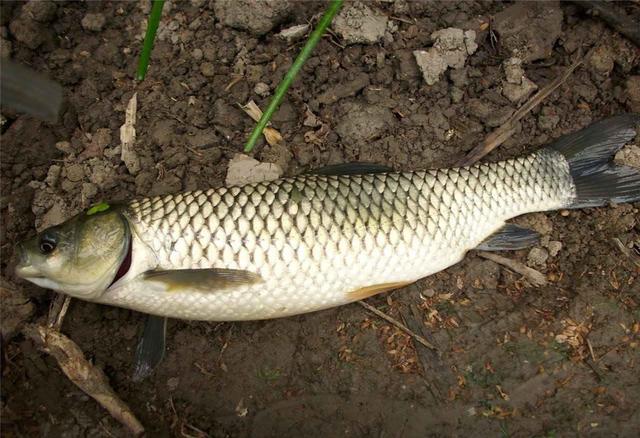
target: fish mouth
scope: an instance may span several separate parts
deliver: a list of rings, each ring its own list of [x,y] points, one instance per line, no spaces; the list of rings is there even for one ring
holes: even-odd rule
[[[18,243],[15,248],[15,254],[18,261],[15,270],[16,275],[20,277],[28,280],[40,278],[45,278],[40,271],[32,265],[27,252],[23,244],[22,243]]]
[[[31,265],[16,265],[15,272],[18,277],[28,280],[45,278],[38,269],[35,268]]]
[[[126,252],[124,257],[113,279],[107,288],[107,289],[111,287],[129,272],[132,262],[132,237],[129,235]]]

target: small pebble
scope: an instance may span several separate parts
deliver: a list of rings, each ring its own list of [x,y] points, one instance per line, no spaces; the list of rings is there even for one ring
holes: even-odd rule
[[[177,388],[179,384],[179,378],[177,377],[172,377],[167,380],[167,387],[169,391],[175,391]]]
[[[266,83],[260,82],[255,85],[253,92],[262,97],[267,97],[270,93],[270,88]]]
[[[198,61],[202,60],[203,56],[203,52],[201,49],[197,48],[195,48],[191,53],[194,60]]]
[[[430,298],[434,296],[435,296],[435,290],[430,288],[425,290],[422,293],[423,296]]]
[[[106,22],[105,16],[100,13],[88,13],[82,18],[81,23],[82,27],[86,30],[97,32],[102,30]]]
[[[86,182],[82,184],[81,194],[81,198],[86,202],[91,200],[92,199],[97,195],[98,191],[97,187],[95,184]]]
[[[547,246],[549,253],[550,257],[556,257],[562,248],[562,243],[558,241],[550,241]]]
[[[507,82],[509,83],[518,85],[522,83],[522,80],[524,76],[524,71],[521,66],[522,60],[516,57],[513,57],[508,59],[503,62],[503,66]]]
[[[69,163],[65,168],[65,175],[68,180],[72,182],[77,182],[81,181],[84,177],[84,169],[82,165],[77,163]]]
[[[50,165],[45,182],[51,187],[55,187],[59,180],[60,175],[62,170],[61,166],[57,165],[52,165],[51,167]]]
[[[215,72],[215,67],[212,63],[208,62],[205,62],[200,65],[200,69],[202,74],[207,77],[211,77],[214,76]]]
[[[549,252],[545,249],[536,247],[530,250],[527,261],[527,265],[534,267],[544,267],[549,256]]]

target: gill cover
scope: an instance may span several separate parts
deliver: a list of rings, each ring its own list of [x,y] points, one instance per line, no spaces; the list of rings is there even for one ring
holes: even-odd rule
[[[130,251],[130,232],[128,223],[121,211],[106,204],[98,204],[60,225],[46,229],[35,237],[18,245],[19,261],[16,271],[18,275],[38,285],[84,299],[95,299],[115,281],[117,275],[123,275],[121,268]]]

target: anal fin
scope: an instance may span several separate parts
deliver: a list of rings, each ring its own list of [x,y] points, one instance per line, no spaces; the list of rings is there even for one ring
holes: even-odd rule
[[[512,224],[505,224],[503,227],[483,241],[476,249],[481,250],[488,251],[517,250],[527,248],[535,245],[540,240],[540,235],[535,231]]]
[[[347,293],[348,298],[351,300],[362,300],[377,294],[400,288],[406,286],[413,282],[394,282],[390,283],[387,283],[372,285],[356,289]]]

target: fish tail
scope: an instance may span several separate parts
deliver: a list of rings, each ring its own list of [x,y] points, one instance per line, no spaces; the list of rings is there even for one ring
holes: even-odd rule
[[[576,191],[576,196],[569,208],[579,208],[603,206],[610,202],[621,203],[640,201],[640,172],[635,168],[613,164],[613,157],[624,145],[634,138],[640,126],[640,114],[624,114],[600,121],[580,131],[561,138],[553,144],[548,147],[562,154],[567,161]]]

